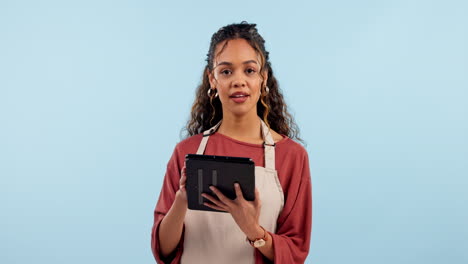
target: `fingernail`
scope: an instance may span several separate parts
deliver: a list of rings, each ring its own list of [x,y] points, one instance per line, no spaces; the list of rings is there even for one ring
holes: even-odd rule
[[[213,186],[209,186],[209,187],[212,191],[214,188]]]
[[[239,187],[239,184],[237,183],[235,183],[235,187]]]

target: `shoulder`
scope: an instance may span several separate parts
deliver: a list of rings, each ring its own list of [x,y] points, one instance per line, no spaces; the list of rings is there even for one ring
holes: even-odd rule
[[[200,132],[200,134],[195,135],[184,139],[177,143],[174,148],[170,159],[168,163],[168,166],[177,166],[180,168],[183,166],[185,159],[186,154],[191,154],[196,153],[197,149],[203,136]]]
[[[279,144],[277,145],[282,147],[297,154],[306,155],[307,155],[307,152],[304,146],[301,144],[285,135],[277,133],[277,132],[271,129],[271,132],[274,142]]]
[[[286,138],[284,138],[278,142],[277,147],[277,151],[280,152],[285,155],[285,157],[293,159],[301,159],[308,158],[308,154],[306,149],[303,145],[296,141],[284,135],[281,135]]]
[[[282,140],[285,136],[281,135],[272,129],[270,129],[272,137],[273,137],[273,141],[276,142],[278,142]]]
[[[196,152],[204,134],[200,133],[186,138],[177,143],[174,149],[180,153],[189,153]]]

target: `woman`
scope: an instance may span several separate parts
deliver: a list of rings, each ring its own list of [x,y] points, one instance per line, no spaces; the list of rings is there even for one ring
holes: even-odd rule
[[[303,263],[309,251],[312,209],[311,184],[307,151],[292,138],[298,139],[296,125],[288,112],[271,67],[263,39],[257,32],[256,25],[244,21],[239,24],[230,24],[220,29],[212,37],[202,84],[198,88],[187,128],[189,137],[178,143],[168,163],[163,185],[154,213],[154,223],[151,236],[151,244],[154,257],[158,263]],[[234,201],[227,198],[216,188],[212,189],[216,197],[204,194],[207,206],[224,212],[212,212],[188,210],[185,186],[185,155],[191,153],[210,155],[251,157],[255,163],[255,201],[245,201],[239,186],[235,186],[237,197]]]

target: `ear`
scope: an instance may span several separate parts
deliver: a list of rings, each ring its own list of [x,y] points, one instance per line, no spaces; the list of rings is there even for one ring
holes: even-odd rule
[[[215,88],[216,86],[216,81],[212,73],[209,72],[209,69],[206,69],[206,74],[207,74],[210,85],[210,87]]]
[[[264,71],[263,69],[262,76],[264,77],[264,81],[265,85],[267,84],[268,76],[268,71],[266,68]]]

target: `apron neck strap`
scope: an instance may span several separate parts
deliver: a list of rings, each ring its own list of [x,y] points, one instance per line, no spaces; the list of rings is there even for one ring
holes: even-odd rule
[[[196,154],[201,155],[203,155],[208,141],[210,135],[214,133],[219,127],[222,121],[221,119],[216,125],[209,129],[203,132],[203,137]]]
[[[263,141],[265,164],[265,168],[275,170],[275,147],[276,145],[272,137],[271,132],[271,131],[262,119],[260,117],[262,132],[263,137],[264,143]]]

